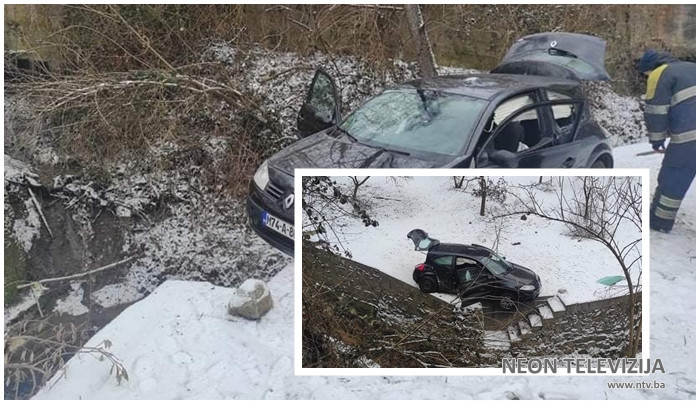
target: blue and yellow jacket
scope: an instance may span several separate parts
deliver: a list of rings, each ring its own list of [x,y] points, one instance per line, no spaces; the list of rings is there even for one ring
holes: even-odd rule
[[[667,54],[659,53],[659,64],[649,75],[647,83],[646,102],[644,115],[650,142],[671,138],[671,143],[677,144],[695,141],[696,120],[695,67],[694,63],[679,61]]]

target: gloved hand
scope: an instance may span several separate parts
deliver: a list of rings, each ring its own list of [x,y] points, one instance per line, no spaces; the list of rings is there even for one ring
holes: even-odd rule
[[[664,152],[665,150],[665,138],[664,140],[652,141],[650,142],[653,150],[659,152]]]

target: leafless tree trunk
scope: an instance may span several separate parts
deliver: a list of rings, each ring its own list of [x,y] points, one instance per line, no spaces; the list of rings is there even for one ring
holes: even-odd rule
[[[359,179],[358,177],[352,176],[348,178],[352,180],[354,186],[353,193],[353,201],[357,201],[357,194],[359,187],[365,183],[370,177],[369,176],[362,178],[364,179]]]
[[[464,183],[465,179],[465,177],[463,176],[453,176],[454,187],[458,189],[461,189]]]
[[[481,195],[481,199],[480,216],[485,216],[486,201],[487,191],[487,187],[486,178],[482,175],[479,180],[480,181]]]
[[[403,5],[413,39],[418,48],[418,64],[421,77],[432,77],[437,76],[436,63],[434,54],[430,43],[420,7],[418,4],[409,4]]]

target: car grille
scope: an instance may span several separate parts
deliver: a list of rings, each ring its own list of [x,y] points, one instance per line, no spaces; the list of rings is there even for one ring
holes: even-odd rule
[[[283,190],[271,183],[269,183],[265,189],[265,193],[271,197],[275,200],[279,200],[282,196],[283,194]]]

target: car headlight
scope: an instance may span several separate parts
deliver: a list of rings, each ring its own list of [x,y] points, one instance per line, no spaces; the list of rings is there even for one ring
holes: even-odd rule
[[[264,190],[269,182],[268,163],[266,159],[260,166],[256,172],[253,178],[254,182],[260,189]]]
[[[532,291],[536,288],[532,285],[525,285],[519,288],[521,289],[518,290],[525,291]]]

